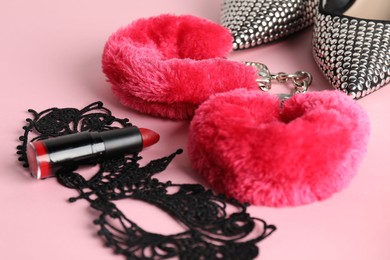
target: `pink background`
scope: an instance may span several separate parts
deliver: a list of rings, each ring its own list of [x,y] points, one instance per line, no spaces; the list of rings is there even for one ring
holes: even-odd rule
[[[135,19],[164,13],[197,15],[218,22],[221,1],[199,0],[184,1],[176,0],[159,1],[155,0],[132,1],[124,0],[109,1],[83,0],[53,1],[45,0],[27,1],[2,1],[0,8],[0,68],[2,139],[0,181],[0,259],[123,259],[123,257],[114,255],[110,249],[102,246],[102,242],[96,235],[96,228],[91,222],[97,215],[84,201],[72,204],[66,202],[67,198],[75,195],[74,191],[59,186],[55,180],[37,181],[31,178],[18,162],[15,154],[24,121],[29,115],[26,111],[29,107],[40,111],[49,107],[82,107],[99,99],[119,117],[128,117],[134,124],[160,131],[161,141],[151,149],[142,152],[145,160],[162,157],[180,148],[186,149],[188,123],[158,119],[134,112],[120,105],[112,94],[101,70],[100,59],[103,47],[108,36],[122,26],[126,25]],[[261,244],[261,259],[269,260],[280,259],[320,260],[339,259],[365,259],[390,260],[390,161],[389,157],[390,137],[390,88],[389,86],[359,101],[371,117],[372,131],[368,153],[361,166],[359,173],[348,188],[325,201],[299,207],[282,209],[250,206],[249,210],[251,214],[276,225],[279,229]],[[313,90],[331,88],[317,68],[311,56],[311,28],[282,41],[253,49],[230,54],[230,59],[260,61],[268,65],[272,71],[293,72],[300,69],[310,71],[314,77]],[[180,226],[166,214],[149,205],[134,201],[123,201],[118,205],[145,230],[167,234],[180,231]],[[202,183],[202,179],[192,170],[186,152],[177,158],[159,178],[179,183]]]

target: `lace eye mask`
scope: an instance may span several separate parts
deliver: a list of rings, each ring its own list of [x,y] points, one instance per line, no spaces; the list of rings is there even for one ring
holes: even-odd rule
[[[212,94],[224,92],[238,88],[257,89],[256,72],[254,68],[223,58],[232,50],[232,38],[229,31],[221,26],[205,19],[187,15],[180,16],[166,15],[138,20],[114,33],[107,41],[102,58],[103,70],[112,86],[113,92],[123,104],[143,113],[174,119],[190,119],[194,114],[195,109]]]
[[[85,179],[82,174],[84,170],[76,165],[70,165],[59,169],[56,173],[56,178],[60,184],[77,192],[78,196],[68,199],[71,203],[82,199],[88,202],[91,207],[100,213],[99,217],[94,220],[98,233],[115,252],[124,256],[128,259],[170,259],[174,257],[182,259],[254,259],[259,253],[256,244],[266,238],[276,229],[274,225],[269,225],[263,220],[252,217],[246,212],[246,206],[233,199],[228,199],[221,195],[216,195],[199,184],[175,184],[171,182],[162,182],[155,178],[157,174],[167,169],[170,163],[182,151],[179,150],[163,158],[153,160],[141,167],[139,163],[142,158],[138,154],[104,161],[91,161],[87,163],[99,166],[97,172],[89,179]],[[28,167],[26,151],[27,142],[50,138],[85,131],[104,131],[114,128],[131,126],[128,120],[117,118],[100,102],[96,102],[82,109],[70,108],[50,108],[39,113],[33,110],[29,110],[33,117],[27,119],[27,123],[23,128],[25,133],[19,138],[22,143],[18,148],[19,160],[23,163],[24,167]],[[130,198],[149,203],[165,211],[185,228],[184,232],[168,235],[164,235],[150,232],[143,229],[141,223],[137,223],[126,217],[116,205],[116,201]],[[234,212],[227,211],[228,206],[234,208]]]

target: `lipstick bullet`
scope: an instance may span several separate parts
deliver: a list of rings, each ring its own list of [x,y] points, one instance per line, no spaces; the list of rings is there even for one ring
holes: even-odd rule
[[[55,170],[59,167],[71,163],[80,164],[91,159],[99,158],[108,159],[139,152],[143,149],[156,143],[159,141],[159,135],[150,129],[133,127],[124,127],[126,128],[115,129],[102,132],[81,132],[29,143],[27,147],[27,155],[30,171],[33,177],[40,179],[50,177],[55,175]]]

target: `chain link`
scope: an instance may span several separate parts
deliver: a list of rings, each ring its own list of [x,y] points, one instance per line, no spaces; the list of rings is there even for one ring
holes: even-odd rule
[[[276,74],[271,74],[268,69],[266,65],[256,62],[244,62],[245,65],[256,67],[257,71],[260,78],[256,80],[260,89],[264,91],[268,91],[271,89],[272,79],[279,83],[284,84],[288,84],[289,81],[294,84],[293,94],[305,93],[308,89],[312,82],[312,75],[308,72],[300,70],[292,74],[289,74],[284,72],[280,72]]]

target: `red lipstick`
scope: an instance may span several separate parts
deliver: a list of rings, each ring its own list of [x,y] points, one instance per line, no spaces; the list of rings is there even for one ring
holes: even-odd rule
[[[82,132],[29,143],[27,149],[27,156],[31,174],[38,179],[42,179],[54,176],[56,167],[71,163],[81,163],[91,159],[100,157],[106,159],[139,152],[143,149],[156,143],[159,141],[159,135],[150,129],[133,127],[127,127],[125,128],[115,129],[102,132]]]

